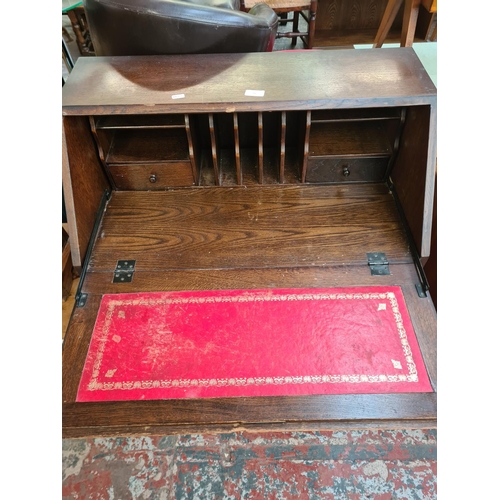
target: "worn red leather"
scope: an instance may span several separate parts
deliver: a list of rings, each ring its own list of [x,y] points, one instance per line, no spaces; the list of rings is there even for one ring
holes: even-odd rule
[[[345,289],[286,289],[195,291],[103,295],[79,388],[77,401],[147,400],[155,399],[324,394],[423,392],[432,391],[401,289],[397,287],[367,287]]]

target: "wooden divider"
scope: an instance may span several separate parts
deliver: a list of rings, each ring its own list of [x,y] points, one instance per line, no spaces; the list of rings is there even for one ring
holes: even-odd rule
[[[213,113],[209,113],[209,126],[211,142],[211,147],[213,167],[214,169],[215,183],[217,186],[221,185],[221,178],[219,168],[219,164],[218,145],[216,137],[216,130],[214,117]]]
[[[281,131],[280,150],[280,154],[279,177],[279,182],[284,184],[285,180],[285,164],[286,142],[286,112],[283,111],[281,114]]]
[[[155,168],[163,168],[162,182],[177,185],[230,186],[248,184],[271,184],[337,182],[368,182],[383,181],[391,170],[400,146],[399,142],[405,123],[406,107],[338,110],[307,110],[298,119],[290,111],[207,113],[207,123],[202,123],[189,114],[116,117],[112,116],[89,117],[90,127],[96,141],[100,160],[113,189],[139,189],[150,186],[143,178],[145,166],[158,164]],[[345,163],[346,178],[339,176],[340,161]],[[287,140],[287,134],[295,135],[298,131],[298,141]],[[202,164],[206,163],[208,169],[202,174]],[[165,137],[161,129],[171,129]],[[145,136],[133,136],[134,130]],[[126,175],[127,182],[120,180]],[[117,174],[121,184],[114,178]],[[179,170],[175,176],[174,167]],[[158,184],[157,189],[165,186]]]
[[[306,125],[304,139],[304,149],[302,166],[301,179],[301,183],[305,183],[307,168],[309,148],[309,142],[311,122],[311,112],[312,111],[308,110],[306,116]]]
[[[200,175],[199,160],[197,152],[197,148],[195,147],[192,135],[190,123],[190,119],[188,114],[185,114],[185,125],[188,142],[189,156],[192,168],[193,177],[195,184],[198,184]]]
[[[264,159],[263,136],[263,116],[262,112],[258,112],[258,180],[259,184],[264,184]]]
[[[234,134],[235,156],[235,160],[237,179],[237,185],[243,185],[243,180],[241,166],[240,146],[239,133],[238,113],[233,113]]]

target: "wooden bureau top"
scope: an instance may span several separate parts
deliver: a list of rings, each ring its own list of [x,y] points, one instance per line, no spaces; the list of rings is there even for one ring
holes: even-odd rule
[[[62,91],[63,115],[133,114],[292,110],[308,110],[326,108],[342,108],[423,104],[435,102],[436,89],[412,48],[360,49],[268,52],[262,53],[235,54],[101,57],[79,58]],[[246,95],[249,91],[264,91],[264,95]]]

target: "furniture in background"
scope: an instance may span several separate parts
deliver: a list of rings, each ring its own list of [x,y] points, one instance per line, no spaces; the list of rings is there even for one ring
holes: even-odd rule
[[[380,25],[389,0],[320,0],[318,4],[315,28],[314,47],[351,47],[365,44],[372,45]],[[432,35],[437,33],[435,28],[437,21],[437,15],[429,13],[425,7],[420,5],[414,40],[420,42],[430,41]],[[386,43],[394,43],[400,41],[403,22],[403,9],[400,9],[395,18],[386,39]]]
[[[72,41],[71,36],[67,30],[63,27],[62,34],[62,60],[68,74],[70,73],[74,66],[74,61],[68,46],[68,41]],[[73,9],[77,6],[82,4],[82,1],[68,0],[62,0],[62,15],[67,14]],[[65,80],[63,75],[62,81],[62,85],[64,86]],[[73,21],[70,18],[72,25],[73,26]]]
[[[75,35],[80,54],[83,56],[91,56],[95,55],[92,41],[87,22],[85,10],[82,4],[82,1],[70,0],[62,0],[62,13],[67,15],[71,22],[73,31]]]
[[[196,53],[240,53],[272,51],[278,25],[278,17],[271,8],[264,4],[257,5],[247,13],[239,11],[239,0],[199,0],[195,2],[186,0],[155,0],[138,2],[134,0],[122,0],[118,3],[108,0],[83,0],[96,53],[99,56],[185,54]]]
[[[62,42],[62,60],[65,65],[67,72],[70,73],[74,66],[74,62],[66,42],[63,35]],[[64,76],[63,78],[63,86],[64,84]]]
[[[260,53],[81,58],[63,87],[63,175],[73,265],[81,275],[75,309],[63,345],[62,429],[64,438],[145,433],[224,431],[235,428],[274,429],[320,428],[350,425],[367,428],[436,426],[436,313],[420,269],[430,255],[436,155],[436,89],[412,48],[389,48],[382,50],[315,50]],[[171,400],[79,402],[75,398],[103,294],[185,290],[354,287],[361,286],[400,286],[432,385],[431,392]]]
[[[277,32],[277,38],[291,38],[291,43],[292,47],[296,45],[297,39],[301,37],[305,47],[309,49],[313,47],[318,0],[266,0],[266,4],[270,6],[276,13],[280,15],[280,24],[287,23],[292,23],[292,32]],[[262,0],[240,0],[241,10],[247,12]],[[299,20],[301,16],[306,21],[307,27],[307,32],[303,32],[299,31]],[[287,17],[289,12],[293,13],[292,19]]]
[[[414,40],[420,6],[422,5],[426,10],[435,16],[437,12],[437,0],[388,0],[380,26],[374,41],[373,48],[380,48],[386,39],[390,29],[404,1],[404,10],[401,37],[401,47],[408,47],[412,46]],[[437,36],[437,27],[430,38],[434,40]]]

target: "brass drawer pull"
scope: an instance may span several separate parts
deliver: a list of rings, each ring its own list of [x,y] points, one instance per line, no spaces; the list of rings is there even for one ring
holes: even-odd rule
[[[343,175],[347,177],[348,176],[350,175],[350,171],[347,165],[343,166]]]
[[[150,174],[149,181],[152,183],[156,183],[157,179],[156,175],[154,174],[152,174],[151,176]]]

